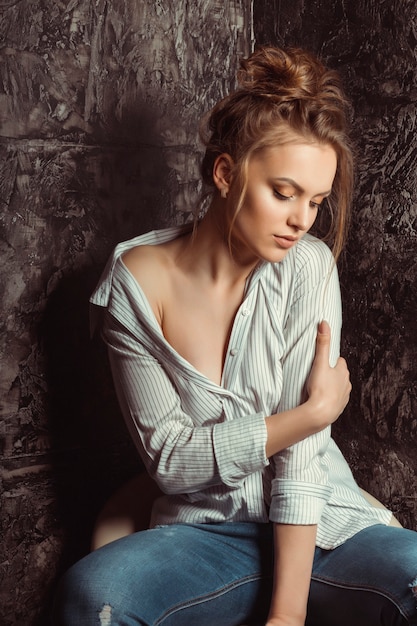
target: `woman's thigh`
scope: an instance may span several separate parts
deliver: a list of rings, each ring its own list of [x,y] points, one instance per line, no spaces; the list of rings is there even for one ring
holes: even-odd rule
[[[56,602],[54,626],[85,626],[95,624],[102,626],[187,626],[191,624],[225,626],[245,624],[265,619],[269,606],[273,552],[270,524],[244,524],[178,525],[162,527],[138,533],[112,543],[90,554],[70,569],[61,582]]]
[[[417,595],[414,588],[417,583],[417,533],[409,530],[388,526],[376,525],[362,531],[334,550],[328,551],[317,549],[314,565],[306,626],[402,626],[406,624],[417,625]]]

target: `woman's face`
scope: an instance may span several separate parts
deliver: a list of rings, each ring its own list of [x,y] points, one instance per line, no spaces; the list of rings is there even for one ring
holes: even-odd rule
[[[244,202],[233,226],[232,237],[234,255],[243,262],[256,261],[260,259],[272,262],[281,262],[289,251],[305,234],[312,227],[323,199],[330,194],[337,167],[337,156],[335,151],[330,145],[314,143],[291,142],[279,146],[266,148],[252,157],[248,167],[248,183]]]

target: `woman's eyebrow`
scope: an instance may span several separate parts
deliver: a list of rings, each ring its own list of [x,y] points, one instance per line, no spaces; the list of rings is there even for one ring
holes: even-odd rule
[[[286,177],[277,177],[272,179],[275,182],[284,182],[291,185],[292,186],[300,193],[304,193],[305,191],[297,182],[290,178]],[[323,196],[321,197],[326,197],[330,195],[332,190],[330,188],[330,190],[322,192],[317,193],[312,197]]]

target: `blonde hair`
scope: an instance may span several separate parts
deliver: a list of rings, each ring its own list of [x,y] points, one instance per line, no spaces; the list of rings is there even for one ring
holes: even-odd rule
[[[259,48],[247,58],[241,60],[241,68],[238,74],[238,88],[218,103],[203,121],[200,134],[206,148],[201,167],[203,183],[213,189],[213,167],[217,156],[226,153],[232,157],[234,164],[230,193],[234,202],[235,210],[231,220],[230,231],[244,201],[247,183],[247,170],[251,157],[262,149],[296,140],[331,145],[337,154],[337,168],[331,196],[324,201],[329,210],[329,225],[323,239],[331,243],[334,255],[337,259],[344,245],[348,226],[353,183],[353,158],[348,133],[348,113],[349,107],[336,72],[328,69],[316,58],[307,52],[299,49],[282,49],[268,46]]]

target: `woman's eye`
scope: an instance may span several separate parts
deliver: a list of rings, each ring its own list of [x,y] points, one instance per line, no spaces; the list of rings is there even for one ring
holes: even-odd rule
[[[321,203],[319,203],[311,201],[310,204],[310,206],[314,209],[319,210],[321,207]]]
[[[292,195],[288,196],[283,194],[277,190],[275,188],[274,190],[274,194],[278,199],[283,201],[287,201],[293,198],[293,196]]]

